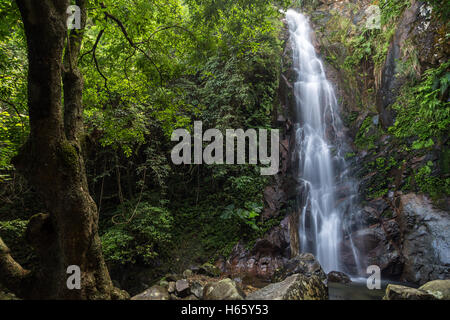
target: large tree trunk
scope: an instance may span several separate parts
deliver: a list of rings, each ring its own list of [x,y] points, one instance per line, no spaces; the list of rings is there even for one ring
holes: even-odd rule
[[[98,231],[98,213],[96,205],[89,193],[82,151],[83,124],[82,119],[82,100],[83,80],[77,66],[82,36],[82,30],[73,30],[68,38],[66,23],[67,18],[66,9],[71,3],[67,0],[16,0],[23,20],[27,39],[29,67],[28,82],[28,100],[30,123],[30,138],[14,161],[15,167],[26,176],[31,184],[39,193],[44,201],[49,213],[31,217],[26,236],[40,256],[41,268],[37,273],[31,274],[22,269],[12,259],[4,243],[0,241],[0,281],[4,272],[14,276],[14,280],[6,281],[6,285],[20,296],[26,298],[79,299],[108,299],[125,297],[124,293],[114,288],[103,258]],[[66,283],[68,276],[66,270],[71,264],[81,267],[81,289],[68,290]],[[85,23],[85,0],[80,0],[76,2],[82,9],[82,28]],[[64,109],[62,105],[62,92],[64,97]]]

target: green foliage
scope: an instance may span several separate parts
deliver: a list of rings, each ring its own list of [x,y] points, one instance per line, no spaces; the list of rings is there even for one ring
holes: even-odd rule
[[[443,100],[448,88],[450,81],[450,74],[449,70],[450,62],[448,62],[435,69],[430,69],[425,72],[421,81],[415,85],[407,84],[404,87],[393,108],[397,113],[394,126],[388,130],[398,138],[414,138],[412,145],[413,149],[429,148],[448,134],[450,126],[450,102]]]
[[[14,219],[15,220],[4,221],[0,221],[0,237],[4,240],[6,244],[13,253],[14,259],[20,263],[27,268],[31,267],[31,264],[35,258],[32,250],[25,240],[25,232],[28,224],[28,220]]]
[[[0,231],[2,235],[3,240],[9,245],[11,245],[18,244],[21,238],[23,238],[26,228],[28,221],[16,219],[17,220],[4,221],[0,221]]]
[[[205,128],[270,128],[273,108],[276,104],[282,43],[279,36],[282,26],[279,9],[290,1],[249,0],[229,1],[196,0],[116,1],[92,2],[89,8],[79,64],[85,82],[83,94],[84,118],[87,134],[86,141],[89,157],[86,162],[89,175],[89,188],[100,209],[100,230],[105,258],[111,266],[142,264],[158,265],[162,261],[192,257],[204,260],[228,254],[239,239],[251,241],[278,223],[277,219],[262,220],[259,215],[262,209],[262,193],[269,180],[261,176],[258,166],[174,166],[170,165],[171,133],[176,128],[191,128],[194,120],[202,120]],[[26,100],[26,44],[15,4],[1,3],[0,60],[1,77],[0,97],[8,102],[0,102],[0,170],[11,169],[10,161],[29,133]],[[68,165],[73,150],[63,146]],[[171,265],[181,265],[177,260]]]
[[[376,148],[376,142],[382,134],[382,130],[379,126],[375,126],[373,123],[372,117],[368,116],[364,120],[360,127],[355,139],[355,144],[359,149],[363,149],[370,150]]]
[[[379,72],[383,65],[393,36],[396,29],[397,23],[401,15],[410,4],[409,0],[383,0],[379,2],[381,16],[380,18],[381,30],[376,30],[374,29],[368,30],[364,28],[353,37],[347,37],[346,42],[348,47],[352,48],[351,53],[346,59],[345,64],[349,70],[358,66],[361,61],[365,60],[369,60],[373,62],[376,72]]]
[[[356,153],[354,152],[351,152],[347,153],[344,155],[345,159],[350,159],[356,156]]]
[[[27,80],[26,75],[27,64],[26,53],[26,43],[19,16],[15,3],[6,1],[0,4],[0,19],[2,22],[0,25],[0,170],[5,171],[13,170],[10,162],[12,157],[17,154],[19,148],[25,141],[29,131],[28,116],[26,101]],[[8,174],[0,175],[0,183],[10,178]]]
[[[353,70],[357,66],[358,66],[363,59],[368,59],[372,54],[372,44],[369,38],[365,36],[366,32],[369,34],[368,31],[363,31],[359,36],[349,38],[347,46],[354,49],[353,50],[352,54],[347,56],[344,63],[344,67],[348,70]]]
[[[25,141],[26,133],[25,123],[24,122],[27,117],[25,116],[17,116],[8,112],[10,111],[2,111],[0,106],[0,170],[11,170],[12,166],[10,162],[13,156],[17,154],[19,146]],[[9,176],[4,176],[0,175],[0,182],[6,179],[9,179]]]
[[[112,223],[101,236],[105,260],[112,263],[121,264],[135,263],[138,261],[142,263],[151,263],[157,258],[167,253],[167,249],[171,242],[171,232],[173,225],[173,218],[170,212],[164,207],[155,207],[146,202],[141,202],[137,204],[134,202],[127,202],[117,208],[116,214],[111,221]]]
[[[165,135],[169,138],[174,128],[188,128],[196,118],[200,118],[210,126],[232,125],[232,118],[247,119],[244,127],[268,126],[267,116],[272,109],[277,86],[278,55],[280,46],[278,35],[281,25],[277,8],[268,0],[231,2],[223,1],[185,1],[172,0],[151,2],[137,1],[131,6],[124,1],[105,1],[105,9],[96,10],[91,14],[83,45],[83,57],[81,64],[86,81],[84,94],[85,114],[91,132],[101,132],[100,140],[103,146],[111,146],[130,157],[135,149],[144,144],[149,132],[149,120],[163,129]],[[127,32],[128,40],[121,29],[113,19],[104,19],[104,11],[122,22]],[[129,39],[136,45],[130,46]],[[95,46],[95,60],[92,50]]]
[[[414,176],[415,181],[420,191],[429,194],[433,198],[437,198],[443,195],[450,196],[450,178],[443,178],[437,177],[432,175],[433,162],[429,161],[418,170]]]
[[[397,22],[397,21],[399,17],[403,12],[410,4],[410,0],[381,0],[379,6],[380,4],[381,12],[381,24],[384,26]]]
[[[106,208],[100,223],[105,254],[110,264],[149,262],[171,255],[185,260],[185,251],[190,251],[189,257],[197,257],[202,260],[228,253],[240,238],[254,239],[273,222],[263,223],[258,219],[262,203],[262,193],[268,178],[261,177],[257,166],[226,166],[214,165],[188,168],[170,166],[167,157],[173,143],[168,139],[175,128],[191,129],[194,120],[202,120],[204,128],[269,128],[271,123],[271,114],[277,94],[281,48],[279,34],[282,25],[279,20],[280,13],[270,1],[187,1],[183,4],[174,0],[161,6],[138,0],[132,7],[121,2],[114,4],[107,2],[105,10],[122,21],[130,37],[149,57],[131,46],[112,20],[105,21],[101,11],[95,13],[86,33],[82,51],[88,52],[94,45],[101,30],[105,30],[96,49],[97,68],[91,54],[85,56],[81,63],[86,82],[84,94],[86,124],[91,135],[98,135],[102,148],[113,151],[120,160],[120,151],[128,158],[115,165],[120,171],[133,170],[141,177],[145,169],[148,178],[144,188],[148,204],[172,196],[167,208],[172,220],[167,241],[159,237],[159,231],[149,232],[137,215],[129,223],[115,225],[107,222],[119,212]],[[107,173],[95,174],[97,183],[115,175],[109,168]],[[235,209],[227,217],[224,212],[233,205]],[[155,199],[150,200],[149,192],[157,192]],[[132,206],[124,212],[133,212]],[[145,221],[151,226],[154,221]]]
[[[393,178],[390,173],[392,169],[397,168],[399,165],[395,159],[395,158],[391,156],[387,159],[383,157],[379,157],[374,160],[376,161],[369,162],[366,169],[370,172],[375,173],[372,177],[370,185],[367,189],[367,194],[368,198],[374,199],[380,197],[384,195],[388,192],[390,186],[393,182]]]
[[[427,2],[431,4],[434,12],[435,12],[436,16],[445,22],[448,23],[450,16],[450,4],[448,1],[436,0],[424,0]]]
[[[220,218],[226,220],[230,220],[234,217],[242,221],[253,229],[258,231],[259,229],[256,223],[256,219],[259,215],[262,210],[263,206],[260,204],[253,202],[247,202],[244,204],[244,208],[236,208],[234,204],[227,206],[224,211]]]

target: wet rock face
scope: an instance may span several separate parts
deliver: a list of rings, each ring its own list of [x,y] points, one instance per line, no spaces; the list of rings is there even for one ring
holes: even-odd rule
[[[417,74],[422,71],[443,61],[448,53],[448,45],[441,48],[435,45],[440,42],[439,29],[439,23],[431,19],[432,9],[430,5],[420,1],[412,1],[411,6],[403,13],[396,30],[391,44],[388,51],[386,61],[382,73],[381,86],[377,96],[377,108],[380,114],[382,125],[386,128],[393,124],[394,118],[392,112],[389,107],[394,103],[397,96],[402,85],[408,81],[407,77],[399,73],[400,64],[405,63],[410,56],[408,52],[414,50],[418,53],[417,57],[419,65],[415,66]]]
[[[365,265],[375,265],[379,266],[381,270],[381,274],[383,278],[399,280],[403,270],[403,261],[399,247],[390,239],[383,225],[389,224],[389,222],[385,223],[380,223],[357,231],[352,234],[353,243],[358,250],[360,252],[364,255]],[[357,266],[352,253],[352,249],[350,239],[346,239],[343,244],[342,249],[342,262],[347,268],[347,272],[353,274],[357,274]],[[361,276],[366,276],[366,274],[362,274]],[[391,223],[395,223],[395,221],[391,221]]]
[[[224,272],[234,275],[238,275],[242,277],[257,278],[270,280],[274,274],[275,270],[283,266],[288,259],[289,253],[289,232],[287,223],[287,219],[284,219],[281,224],[273,229],[261,239],[257,240],[252,249],[247,249],[244,244],[240,243],[235,246],[229,258],[224,265]]]
[[[381,269],[383,278],[399,280],[420,284],[436,279],[446,279],[450,277],[450,215],[446,212],[434,208],[427,196],[411,193],[404,195],[400,194],[396,199],[385,206],[379,204],[375,206],[379,216],[378,222],[367,227],[353,232],[352,236],[353,244],[366,256],[366,265],[378,265]],[[355,267],[355,263],[352,259],[350,242],[347,238],[343,245],[343,261],[346,266]]]
[[[327,278],[325,273],[319,263],[312,254],[308,253],[302,253],[287,261],[282,268],[278,269],[275,273],[273,279],[275,281],[281,281],[294,274],[302,274],[306,276],[314,276],[318,277],[321,281],[325,282]]]
[[[273,186],[267,186],[263,193],[266,206],[263,212],[263,217],[266,219],[274,217],[278,215],[281,208],[283,204],[286,200],[286,196],[284,190],[277,185]],[[282,149],[288,148],[288,141],[281,141]]]
[[[403,254],[405,258],[405,266],[402,278],[407,281],[420,284],[436,279],[446,279],[450,277],[450,217],[448,213],[433,208],[430,202],[425,196],[413,194],[407,194],[400,197],[402,210],[399,219],[400,228],[403,236]]]
[[[390,127],[393,123],[393,116],[392,112],[389,108],[395,101],[399,90],[406,80],[404,77],[397,77],[398,61],[402,59],[401,47],[409,36],[412,30],[412,26],[415,21],[415,17],[418,9],[418,5],[416,2],[412,7],[406,10],[394,35],[394,39],[389,48],[384,67],[382,71],[381,87],[378,93],[377,102],[377,107],[381,117],[381,121],[385,128]]]
[[[316,275],[309,276],[301,274],[294,274],[280,282],[271,284],[263,288],[248,295],[246,299],[249,300],[328,300],[328,290],[321,278]]]

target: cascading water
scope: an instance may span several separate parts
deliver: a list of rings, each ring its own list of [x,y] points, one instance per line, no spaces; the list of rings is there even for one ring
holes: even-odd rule
[[[315,255],[326,272],[335,271],[349,271],[343,264],[341,256],[342,245],[345,236],[350,244],[355,268],[360,270],[358,253],[349,236],[345,231],[347,225],[345,221],[354,212],[353,203],[357,193],[355,185],[347,176],[347,166],[344,159],[345,149],[343,127],[338,112],[338,106],[334,90],[326,78],[322,62],[317,56],[310,38],[312,32],[307,18],[293,10],[287,10],[286,17],[289,25],[290,39],[293,49],[293,64],[297,77],[294,88],[298,122],[296,126],[296,145],[299,162],[299,183],[304,186],[300,199],[299,237],[301,252],[309,252]]]

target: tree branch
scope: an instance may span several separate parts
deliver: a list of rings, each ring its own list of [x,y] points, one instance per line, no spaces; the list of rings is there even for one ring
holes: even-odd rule
[[[182,30],[189,34],[194,40],[198,40],[197,39],[193,33],[189,30],[181,26],[177,25],[170,25],[172,26],[167,26],[161,27],[154,31],[149,37],[146,41],[143,41],[136,44],[141,44],[147,42],[149,42],[153,36],[159,32],[174,28],[177,28]]]
[[[22,296],[22,293],[26,286],[22,283],[28,279],[29,279],[30,271],[25,269],[13,259],[8,248],[0,237],[0,282],[9,290],[19,296]]]
[[[84,53],[80,56],[80,61],[87,55],[94,52],[96,49],[101,38],[104,33],[105,29],[102,29],[97,36],[96,40],[92,48],[88,51]]]
[[[114,21],[117,24],[125,38],[130,45],[131,46],[140,52],[150,61],[157,71],[159,75],[160,81],[160,85],[162,88],[163,84],[163,77],[161,72],[159,68],[150,56],[132,40],[123,24],[119,19],[112,15],[107,12],[105,12],[105,17],[110,19]],[[105,8],[103,4],[101,8]]]
[[[96,40],[92,48],[88,51],[81,55],[80,60],[81,61],[85,55],[92,53],[92,58],[93,60],[97,71],[104,80],[105,84],[105,87],[109,93],[109,89],[107,85],[108,80],[106,76],[104,75],[99,66],[99,64],[96,55],[96,50],[98,46],[99,42],[105,31],[105,29],[102,29],[97,36]]]
[[[23,117],[20,113],[15,105],[15,104],[12,103],[6,100],[0,98],[0,101],[12,107],[17,114],[20,119],[20,120],[22,124],[22,129],[23,133],[25,129],[25,124],[22,117]]]

